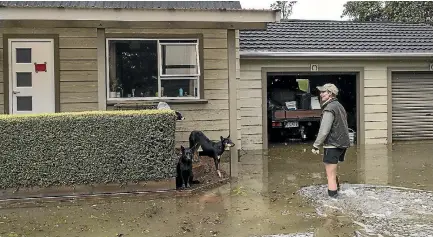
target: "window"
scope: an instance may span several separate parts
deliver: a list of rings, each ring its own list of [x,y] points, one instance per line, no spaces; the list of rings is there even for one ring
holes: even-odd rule
[[[31,53],[31,48],[16,48],[16,63],[31,63],[32,59],[31,61],[32,56]]]
[[[107,99],[137,100],[166,99],[196,99],[200,98],[200,90],[199,85],[200,72],[198,43],[198,39],[190,39],[186,40],[174,39],[107,39],[107,75],[108,84],[107,93]]]

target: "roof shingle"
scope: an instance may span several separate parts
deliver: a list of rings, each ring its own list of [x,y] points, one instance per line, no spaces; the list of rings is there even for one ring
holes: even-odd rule
[[[32,8],[102,8],[139,9],[198,9],[203,10],[210,9],[208,10],[227,9],[241,9],[241,5],[239,1],[0,1],[0,7],[9,7]]]
[[[359,22],[337,21],[319,21],[297,20],[290,20],[277,23],[269,23],[266,30],[249,30],[240,32],[240,45],[241,51],[289,52],[398,52],[433,52],[433,26],[426,24],[413,24],[382,22]]]

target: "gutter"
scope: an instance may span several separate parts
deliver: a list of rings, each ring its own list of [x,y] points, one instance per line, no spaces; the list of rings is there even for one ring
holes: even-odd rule
[[[244,58],[261,57],[272,57],[270,58],[277,57],[433,57],[433,52],[410,52],[406,53],[396,52],[395,53],[391,52],[279,52],[257,51],[241,51],[240,56]]]
[[[213,10],[215,9],[128,9],[96,8],[18,8],[10,8],[0,7],[0,20],[16,20],[20,21],[29,20],[34,21],[38,20],[53,21],[59,21],[63,20],[72,21],[105,21],[128,22],[190,22],[239,23],[265,23],[278,22],[280,19],[280,10],[230,9],[223,10],[221,9]]]

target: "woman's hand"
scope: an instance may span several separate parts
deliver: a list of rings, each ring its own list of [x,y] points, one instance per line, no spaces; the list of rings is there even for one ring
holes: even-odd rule
[[[313,145],[312,153],[316,155],[319,155],[320,153],[320,152],[319,148]]]

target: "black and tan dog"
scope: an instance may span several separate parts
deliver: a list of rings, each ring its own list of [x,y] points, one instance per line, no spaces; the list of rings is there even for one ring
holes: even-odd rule
[[[227,148],[235,146],[235,145],[230,139],[230,135],[226,138],[220,136],[220,141],[216,142],[211,141],[205,136],[203,132],[199,131],[192,131],[189,137],[190,148],[196,158],[199,160],[199,156],[208,156],[214,158],[215,167],[219,177],[222,177],[219,167],[221,156],[226,149]],[[197,156],[197,150],[201,146],[202,150]]]

